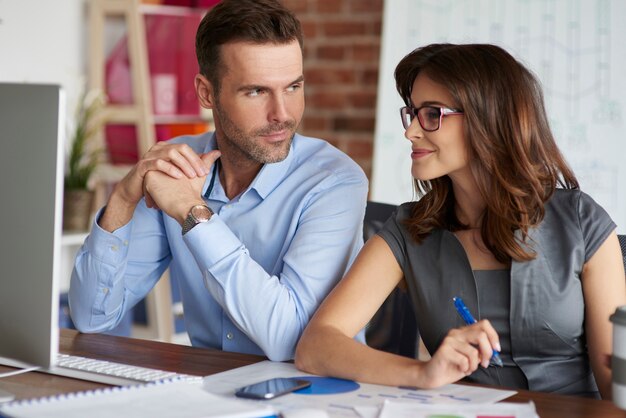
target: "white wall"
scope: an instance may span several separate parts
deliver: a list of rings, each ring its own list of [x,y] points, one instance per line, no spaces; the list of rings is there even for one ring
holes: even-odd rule
[[[87,43],[87,0],[0,0],[0,82],[54,83],[62,85],[66,92],[66,111],[68,128],[72,127],[77,102],[85,86],[87,67],[86,59]],[[64,236],[61,257],[61,277],[60,290],[64,293],[68,288],[73,259],[80,243],[84,237],[69,244]],[[38,115],[32,115],[35,124]]]
[[[617,224],[619,233],[626,233],[626,142],[624,134],[626,119],[626,53],[624,41],[626,37],[626,0],[386,0],[384,16],[372,185],[372,199],[396,204],[413,199],[410,171],[410,149],[408,141],[404,138],[398,110],[403,104],[396,91],[393,76],[395,66],[403,56],[418,46],[434,42],[468,43],[473,42],[495,43],[505,48],[534,71],[542,83],[551,125],[559,145],[575,172],[584,190],[606,209]]]
[[[68,108],[66,112],[69,122],[75,113],[76,104],[86,80],[87,65],[86,61],[87,41],[87,0],[0,0],[0,82],[11,82],[53,83],[62,85],[66,91]]]

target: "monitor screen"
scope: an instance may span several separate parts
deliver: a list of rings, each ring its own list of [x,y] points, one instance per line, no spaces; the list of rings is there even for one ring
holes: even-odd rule
[[[62,223],[63,167],[65,120],[65,97],[61,87],[56,85],[0,83],[0,188],[2,195],[0,223],[0,358],[0,363],[14,365],[24,364],[48,367],[56,360],[58,349],[58,284]]]

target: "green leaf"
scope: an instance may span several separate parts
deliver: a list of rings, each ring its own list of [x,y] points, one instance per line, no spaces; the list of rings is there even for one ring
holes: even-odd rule
[[[102,150],[96,147],[93,140],[95,134],[101,126],[95,119],[98,113],[102,108],[105,102],[105,96],[101,93],[93,91],[83,93],[79,101],[76,112],[76,125],[73,132],[70,136],[71,140],[71,144],[68,161],[68,166],[64,181],[66,189],[87,189],[88,183],[99,163],[102,154]]]

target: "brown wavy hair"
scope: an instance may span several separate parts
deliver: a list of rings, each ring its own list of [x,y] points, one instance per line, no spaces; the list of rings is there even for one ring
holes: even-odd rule
[[[396,67],[395,74],[397,90],[407,105],[412,105],[410,97],[414,80],[420,72],[447,89],[454,101],[453,106],[464,111],[464,135],[468,142],[469,164],[486,207],[482,220],[481,235],[486,246],[500,262],[532,260],[536,254],[526,246],[528,230],[542,222],[545,212],[544,204],[552,195],[557,187],[575,189],[579,187],[575,176],[557,146],[549,126],[540,84],[531,72],[502,48],[488,44],[432,44],[417,49],[405,56]],[[450,177],[445,176],[429,181],[413,180],[418,200],[406,225],[412,237],[419,243],[434,229],[443,228],[452,231],[470,229],[456,217],[454,196]],[[514,235],[518,229],[521,233],[521,243]]]

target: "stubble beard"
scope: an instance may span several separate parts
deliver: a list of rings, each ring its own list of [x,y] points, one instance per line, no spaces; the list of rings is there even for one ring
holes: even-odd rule
[[[243,158],[263,164],[270,163],[276,163],[284,160],[288,155],[297,127],[296,122],[292,120],[279,123],[275,123],[269,124],[248,134],[239,128],[227,115],[222,109],[218,102],[213,109],[222,129],[223,138],[219,138],[223,142],[227,142],[229,147],[236,151]],[[290,132],[287,139],[283,141],[269,144],[255,139],[255,138],[285,130]]]

